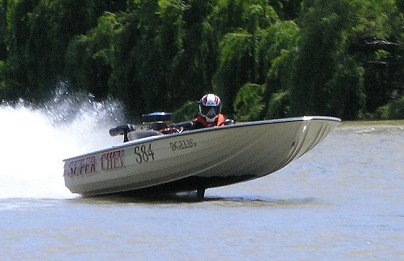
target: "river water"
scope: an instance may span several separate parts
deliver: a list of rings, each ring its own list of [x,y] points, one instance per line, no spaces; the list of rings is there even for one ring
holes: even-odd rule
[[[206,200],[198,202],[188,195],[157,201],[118,197],[84,198],[71,194],[64,186],[62,175],[62,159],[83,152],[120,142],[107,136],[107,128],[122,119],[111,115],[105,104],[97,104],[91,108],[80,108],[81,113],[68,123],[56,124],[53,118],[43,111],[24,105],[15,106],[1,105],[0,110],[1,129],[0,139],[0,260],[238,260],[404,260],[404,122],[364,123],[344,123],[314,149],[275,174],[256,180],[226,187],[206,190]]]

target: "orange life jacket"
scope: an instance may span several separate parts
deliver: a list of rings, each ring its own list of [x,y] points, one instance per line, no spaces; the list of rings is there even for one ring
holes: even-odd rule
[[[194,120],[194,124],[195,128],[213,127],[218,126],[223,126],[225,123],[226,118],[225,117],[223,114],[219,114],[215,121],[213,122],[208,122],[205,117],[204,117],[199,114],[198,114],[196,118]]]

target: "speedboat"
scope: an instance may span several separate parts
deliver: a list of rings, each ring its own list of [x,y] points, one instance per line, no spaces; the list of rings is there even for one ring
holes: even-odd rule
[[[233,184],[266,176],[284,167],[310,150],[320,142],[342,121],[338,118],[321,116],[310,116],[238,123],[229,120],[226,126],[197,129],[192,129],[192,123],[188,122],[175,124],[171,122],[171,114],[159,112],[143,115],[144,121],[141,127],[127,124],[113,128],[109,131],[111,135],[123,135],[124,142],[115,146],[70,158],[64,160],[64,178],[66,187],[73,193],[77,193],[86,196],[92,196],[116,193],[172,193],[196,191],[198,199],[204,198],[205,189]]]

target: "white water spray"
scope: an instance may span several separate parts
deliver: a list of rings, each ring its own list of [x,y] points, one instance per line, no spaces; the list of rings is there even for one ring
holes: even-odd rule
[[[108,133],[108,129],[117,125],[124,123],[124,119],[122,106],[117,102],[108,100],[103,102],[95,102],[88,98],[73,96],[75,97],[56,98],[40,108],[36,108],[23,102],[14,105],[0,104],[0,198],[68,198],[73,196],[64,185],[63,172],[63,159],[106,147],[109,147],[120,142],[121,137],[111,138]]]

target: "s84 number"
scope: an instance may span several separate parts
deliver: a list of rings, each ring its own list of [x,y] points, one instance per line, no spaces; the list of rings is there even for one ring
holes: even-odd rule
[[[139,164],[146,163],[144,162],[154,161],[155,157],[153,156],[155,155],[151,145],[151,143],[147,145],[144,144],[140,145],[134,147],[134,153],[136,158],[136,162]]]

